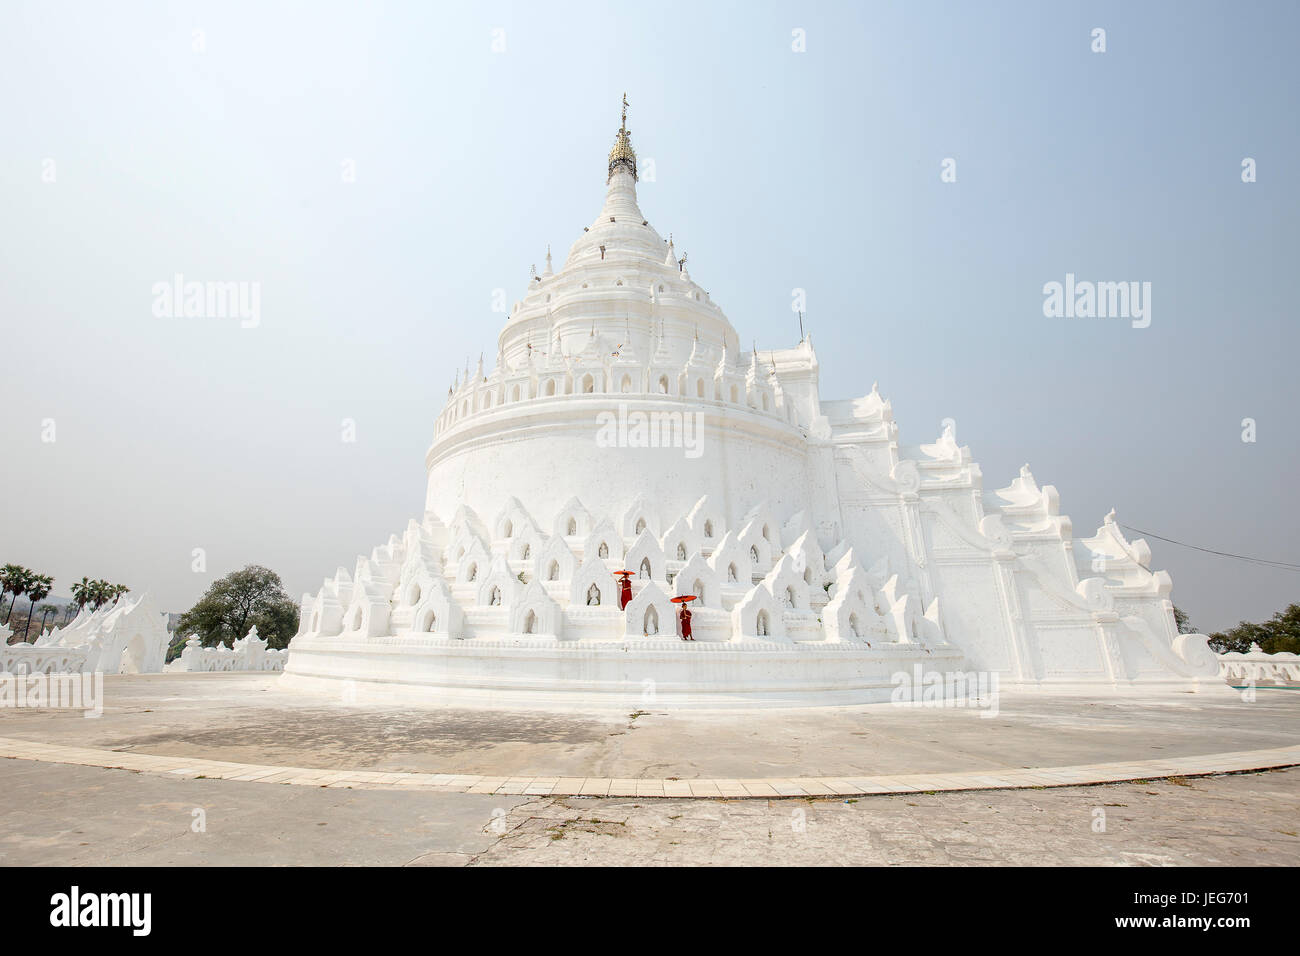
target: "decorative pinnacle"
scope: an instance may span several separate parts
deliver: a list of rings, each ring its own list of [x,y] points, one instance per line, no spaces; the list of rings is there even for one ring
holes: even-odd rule
[[[629,171],[633,177],[634,181],[637,179],[636,156],[630,142],[630,131],[626,128],[627,106],[627,100],[625,92],[623,96],[622,124],[617,134],[615,145],[610,151],[609,158],[607,183],[611,180],[616,168],[621,166]]]

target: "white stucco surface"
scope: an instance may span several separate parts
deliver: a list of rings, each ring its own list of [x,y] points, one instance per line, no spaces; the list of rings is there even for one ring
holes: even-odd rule
[[[556,269],[549,251],[499,334],[495,360],[456,375],[427,451],[427,510],[348,570],[341,567],[303,600],[302,627],[291,645],[283,682],[301,688],[348,680],[405,694],[490,695],[499,700],[624,700],[647,693],[680,705],[837,703],[888,699],[901,671],[996,674],[1004,687],[1056,691],[1191,690],[1222,687],[1218,661],[1202,636],[1176,633],[1169,574],[1155,569],[1145,541],[1126,541],[1111,513],[1089,537],[1076,539],[1053,485],[1040,486],[1027,465],[1004,486],[986,491],[979,466],[950,427],[931,441],[905,446],[890,402],[874,387],[861,398],[830,401],[819,395],[819,358],[809,337],[786,349],[745,351],[731,322],[690,274],[683,256],[649,224],[637,202],[635,155],[625,123],[610,154],[605,204]],[[696,593],[693,643],[677,640],[672,595]],[[633,602],[621,610],[611,571],[635,571]]]
[[[74,620],[65,626],[44,632],[32,643],[6,644],[5,634],[0,633],[0,673],[29,674],[48,674],[74,672],[130,673],[154,673],[162,670],[170,634],[167,629],[167,615],[158,609],[149,593],[137,597],[123,596],[112,604],[96,609],[83,607]]]

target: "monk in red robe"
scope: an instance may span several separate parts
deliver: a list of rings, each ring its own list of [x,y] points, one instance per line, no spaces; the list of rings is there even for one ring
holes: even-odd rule
[[[679,618],[681,627],[682,640],[687,641],[693,641],[694,639],[691,635],[691,613],[689,609],[689,605],[684,603],[679,614]]]
[[[630,572],[622,572],[620,576],[619,589],[619,605],[620,609],[625,609],[627,605],[632,599],[632,590],[630,582]]]

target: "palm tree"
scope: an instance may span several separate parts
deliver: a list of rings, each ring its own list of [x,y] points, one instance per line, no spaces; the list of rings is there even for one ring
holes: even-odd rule
[[[106,604],[110,604],[117,601],[122,595],[130,591],[129,587],[119,584],[111,584],[107,581],[102,579],[91,580],[83,576],[80,582],[74,583],[70,589],[79,611],[89,604],[92,610],[98,610]]]
[[[27,586],[26,591],[31,602],[28,616],[24,631],[24,642],[26,642],[29,634],[31,620],[35,612],[35,606],[37,602],[42,600],[50,594],[54,579],[49,575],[41,575],[33,574]]]
[[[45,604],[39,609],[42,615],[40,630],[43,634],[45,632],[47,619],[50,614],[55,614],[57,620],[57,615],[60,609],[57,605]]]
[[[5,620],[7,625],[19,596],[26,592],[32,572],[28,569],[16,564],[6,564],[0,570],[0,599],[5,593],[13,595]]]
[[[110,594],[110,586],[107,581],[100,579],[96,579],[90,583],[90,598],[93,610],[98,610],[109,600]]]
[[[91,583],[87,577],[83,576],[80,582],[74,583],[71,587],[71,594],[80,612],[91,599]]]

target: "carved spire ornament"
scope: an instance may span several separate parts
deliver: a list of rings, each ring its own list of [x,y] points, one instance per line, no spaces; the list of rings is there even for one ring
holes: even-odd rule
[[[616,170],[622,168],[630,172],[635,182],[637,177],[636,155],[630,141],[630,131],[626,128],[627,110],[628,104],[625,92],[623,98],[622,121],[616,137],[615,143],[609,155],[607,184],[612,178]]]

